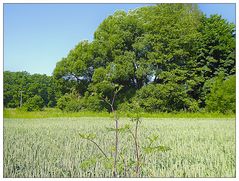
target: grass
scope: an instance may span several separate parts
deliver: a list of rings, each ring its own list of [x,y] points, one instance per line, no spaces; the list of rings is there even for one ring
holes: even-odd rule
[[[111,118],[103,117],[79,117],[77,118],[57,118],[35,119],[22,119],[4,118],[4,141],[3,145],[4,157],[4,171],[3,173],[4,177],[112,177],[112,169],[99,157],[100,153],[98,149],[93,145],[85,140],[80,139],[79,133],[95,133],[97,136],[95,141],[100,144],[109,157],[112,153],[111,147],[113,142],[114,132],[106,132],[106,128],[115,125]],[[141,172],[143,177],[235,177],[235,164],[236,159],[235,144],[235,118],[211,119],[183,118],[167,118],[163,119],[153,118],[144,118],[139,131],[140,144],[143,146],[148,144],[147,137],[153,134],[160,135],[156,144],[168,146],[173,150],[164,153],[154,152],[150,154],[146,154],[141,150],[143,165]],[[123,150],[120,154],[128,160],[125,164],[130,165],[130,160],[134,160],[134,152],[133,141],[131,137],[125,133],[121,133],[119,147]],[[126,177],[134,177],[132,166],[128,166]],[[130,122],[126,117],[120,120],[120,126]],[[90,158],[94,158],[90,165],[87,161]]]
[[[4,109],[3,114],[4,114],[4,118],[45,118],[64,117],[112,117],[111,113],[105,112],[93,112],[89,111],[73,112],[62,112],[61,110],[54,108],[47,108],[43,111],[38,111],[28,112],[17,109]],[[141,116],[147,118],[235,118],[235,114],[231,114],[213,113],[207,113],[199,112],[195,113],[183,112],[179,112],[175,113],[141,113]],[[130,110],[129,113],[121,112],[117,113],[122,117],[126,117],[130,114]]]
[[[58,109],[54,108],[47,108],[43,110],[45,111],[38,111],[28,112],[18,109],[4,109],[3,114],[4,114],[4,118],[46,118],[63,117],[109,117],[110,115],[109,113],[105,112],[92,112],[88,111],[78,112],[64,112]]]

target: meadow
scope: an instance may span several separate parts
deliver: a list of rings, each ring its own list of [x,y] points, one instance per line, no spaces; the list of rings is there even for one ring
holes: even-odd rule
[[[80,138],[79,133],[94,133],[97,135],[95,140],[109,156],[113,154],[112,146],[114,141],[114,133],[106,131],[106,127],[114,127],[114,121],[109,117],[73,117],[71,118],[36,118],[32,119],[12,118],[4,118],[4,141],[3,145],[4,157],[4,177],[112,177],[112,168],[108,161],[105,161],[100,152],[95,145],[88,141]],[[169,146],[172,150],[165,152],[153,152],[147,155],[142,148],[140,150],[142,161],[141,177],[235,177],[236,172],[235,163],[236,159],[235,144],[235,118],[144,118],[139,129],[139,139],[141,147],[148,144],[148,137],[155,135],[159,136],[155,144]],[[133,141],[132,137],[126,133],[120,133],[119,145],[120,149],[119,158],[124,161],[118,165],[123,170],[119,173],[121,177],[135,177],[132,164],[135,159]],[[120,126],[127,124],[132,124],[128,118],[121,118],[119,121]]]

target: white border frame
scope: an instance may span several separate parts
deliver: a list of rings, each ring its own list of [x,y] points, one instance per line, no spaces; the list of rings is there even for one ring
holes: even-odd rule
[[[128,0],[123,0],[119,1],[119,0],[114,1],[110,0],[69,0],[70,1],[64,0],[34,0],[36,1],[30,0],[26,0],[22,1],[18,0],[3,0],[0,4],[0,23],[2,26],[0,26],[0,38],[1,42],[0,47],[0,56],[2,57],[0,60],[1,65],[0,80],[1,81],[0,86],[0,100],[1,98],[0,105],[0,110],[1,108],[0,115],[0,129],[0,138],[1,142],[0,149],[0,178],[3,178],[3,38],[3,4],[6,3],[113,3],[131,3],[129,4],[138,3],[204,3],[208,4],[227,3],[235,3],[236,5],[236,31],[238,28],[238,22],[239,24],[238,15],[239,10],[238,7],[238,1],[234,0],[217,0],[209,2],[208,0],[189,0],[191,1],[183,0]],[[239,85],[238,76],[239,78],[238,65],[237,58],[239,54],[238,51],[238,44],[239,46],[237,35],[236,36],[236,77],[237,77],[236,81],[236,85],[238,85]],[[222,180],[236,180],[237,177],[239,173],[238,169],[239,161],[237,154],[236,157],[236,178],[220,178],[221,181]],[[236,116],[236,153],[238,152],[239,148],[239,140],[238,136],[237,131],[239,128],[239,126],[237,122],[238,120]],[[190,179],[197,180],[201,179],[206,180],[218,180],[219,178],[185,178],[188,180],[192,180]],[[85,180],[108,179],[115,179],[119,180],[116,178],[79,178]],[[36,178],[36,180],[41,179],[50,180],[57,179],[59,178]],[[32,178],[14,178],[14,180],[20,180],[24,179],[29,180]],[[236,105],[238,105],[239,101],[239,100],[238,96],[236,96]],[[238,87],[236,86],[236,95],[237,95],[239,95],[238,92]],[[236,109],[236,115],[238,115],[239,113],[238,109]],[[150,178],[150,180],[159,179],[161,178]],[[129,178],[121,178],[121,180],[125,180],[126,179],[128,180]],[[10,180],[13,178],[4,178],[4,179],[8,180]],[[131,180],[135,180],[138,178],[130,178]],[[170,179],[171,181],[171,178],[163,178],[166,179]],[[182,179],[180,178],[173,178],[176,179]],[[73,178],[68,178],[71,179],[75,179]]]

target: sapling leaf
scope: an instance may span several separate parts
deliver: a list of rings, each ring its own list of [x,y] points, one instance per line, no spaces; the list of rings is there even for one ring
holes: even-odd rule
[[[115,131],[117,130],[114,128],[106,127],[106,129],[108,132]]]
[[[80,137],[84,139],[92,140],[97,137],[96,136],[96,135],[92,133],[87,134],[83,134],[79,133]]]
[[[146,138],[149,140],[149,146],[147,147],[149,147],[158,139],[159,135],[152,135]]]
[[[116,87],[115,94],[117,94],[121,89],[122,91],[123,86],[124,85],[115,84],[115,89]]]
[[[153,152],[153,149],[150,147],[142,147],[143,151],[148,154],[149,153]]]
[[[84,134],[79,133],[79,136],[84,139],[86,139],[88,137]]]
[[[115,146],[111,146],[110,149],[112,152],[115,152],[116,148],[115,150]]]
[[[118,130],[121,132],[126,132],[131,128],[129,124],[125,124],[127,125],[123,125],[125,126],[121,128]]]
[[[171,150],[171,148],[167,146],[161,145],[160,145],[153,148],[157,151],[166,152]]]
[[[113,169],[114,160],[113,156],[112,158],[109,158],[109,160],[105,160],[104,159],[103,164],[106,169]]]
[[[94,158],[87,159],[82,162],[81,161],[80,167],[81,169],[86,170],[90,168],[91,166],[95,165],[97,160],[95,159],[97,158],[92,157]]]
[[[124,166],[125,166],[123,162],[118,162],[117,164],[117,168],[118,172],[123,172],[124,170]]]

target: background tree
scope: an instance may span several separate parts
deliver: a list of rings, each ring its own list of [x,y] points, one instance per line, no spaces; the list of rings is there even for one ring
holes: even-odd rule
[[[57,79],[61,81],[61,82],[66,85],[61,88],[66,89],[64,93],[69,92],[70,92],[71,88],[73,88],[79,92],[79,94],[83,95],[83,94],[86,90],[88,85],[91,80],[94,68],[93,65],[93,60],[92,45],[87,41],[83,41],[78,44],[75,48],[70,51],[67,57],[62,59],[61,61],[56,64],[56,68],[54,69],[53,76]]]
[[[52,76],[37,74],[30,75],[29,73],[25,72],[15,72],[5,71],[4,74],[4,107],[8,107],[15,108],[20,106],[20,98],[21,94],[20,91],[23,91],[22,96],[22,100],[23,104],[29,99],[34,97],[36,95],[40,96],[43,99],[45,108],[46,107],[52,107],[56,106],[57,99],[61,96],[61,92],[60,91],[57,83],[53,78]]]
[[[201,107],[205,107],[205,92],[203,89],[205,82],[210,81],[210,79],[215,80],[213,78],[218,76],[220,72],[224,74],[225,77],[232,75],[235,75],[235,45],[236,47],[235,40],[235,25],[228,22],[219,15],[212,15],[208,18],[203,15],[201,26],[199,30],[202,36],[199,41],[202,42],[198,51],[197,62],[197,67],[195,72],[201,76],[201,81],[197,85],[195,89],[194,94],[200,99]],[[206,95],[209,92],[207,91]]]
[[[87,84],[81,85],[77,84],[82,95],[86,92],[91,95],[97,90],[101,90],[110,91],[110,84],[118,84],[124,87],[118,95],[119,99],[116,103],[116,107],[122,107],[129,106],[136,98],[142,101],[141,106],[148,111],[197,111],[201,108],[205,108],[205,96],[209,91],[205,94],[203,88],[206,81],[218,75],[221,70],[227,76],[235,74],[235,26],[229,23],[218,15],[214,15],[208,18],[201,12],[195,4],[161,4],[157,5],[139,8],[128,12],[118,11],[104,20],[97,29],[94,35],[94,40],[90,43],[83,44],[91,47],[90,51],[78,52],[80,56],[87,55],[83,62],[92,62],[90,64],[79,62],[83,67],[86,66],[91,69]],[[68,56],[59,63],[55,70],[59,67],[65,70],[73,70],[72,65],[79,60],[72,55],[72,52],[77,52],[78,46],[68,54]],[[82,72],[77,76],[87,77],[82,71],[82,67],[76,70]],[[65,69],[59,64],[67,65]],[[66,77],[69,75],[65,73],[62,77]]]

